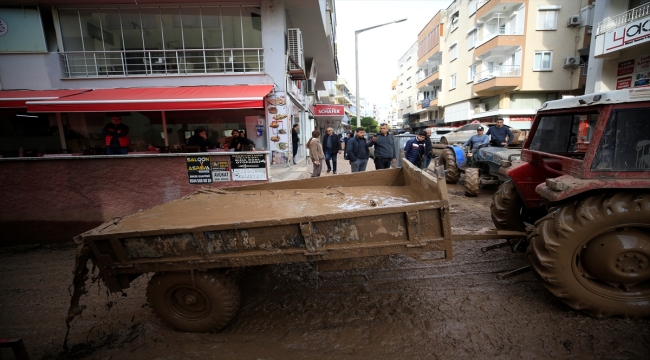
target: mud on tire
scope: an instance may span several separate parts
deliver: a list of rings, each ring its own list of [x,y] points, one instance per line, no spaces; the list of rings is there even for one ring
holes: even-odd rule
[[[500,230],[525,231],[525,226],[521,215],[522,213],[523,203],[518,193],[514,184],[510,179],[502,184],[492,198],[492,202],[490,206],[491,217],[496,228]]]
[[[445,174],[445,178],[446,182],[451,184],[455,183],[459,180],[460,176],[460,172],[457,165],[454,150],[447,148],[442,151],[438,161],[439,165],[444,167],[445,170],[449,170]]]
[[[464,185],[465,195],[469,197],[473,197],[479,195],[479,169],[475,168],[469,168],[465,170],[465,181]]]
[[[527,251],[527,257],[536,275],[544,286],[569,306],[597,317],[621,316],[631,318],[650,316],[650,271],[648,264],[650,257],[650,194],[618,193],[606,195],[594,196],[562,206],[538,221],[535,229],[529,236],[530,245]]]
[[[193,278],[191,272],[179,272],[157,273],[150,279],[147,291],[147,298],[148,302],[158,316],[165,322],[177,330],[191,332],[207,332],[220,330],[234,317],[238,309],[240,300],[240,292],[234,281],[217,271],[209,272],[195,272]]]

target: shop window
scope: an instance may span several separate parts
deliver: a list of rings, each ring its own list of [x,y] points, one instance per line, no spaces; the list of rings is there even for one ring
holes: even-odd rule
[[[552,51],[535,51],[534,56],[534,62],[533,71],[548,71],[552,70]]]

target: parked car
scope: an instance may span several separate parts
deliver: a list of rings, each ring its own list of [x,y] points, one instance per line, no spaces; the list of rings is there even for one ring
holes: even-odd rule
[[[431,135],[431,139],[432,143],[437,144],[435,143],[440,143],[442,136],[447,134],[453,131],[455,129],[451,127],[441,127],[439,128],[430,128],[432,132]]]
[[[480,124],[476,123],[477,124],[468,124],[461,127],[442,136],[439,143],[446,144],[461,144],[467,141],[471,136],[476,134],[476,131],[479,126],[487,127],[491,127],[497,124],[495,123],[484,123]],[[514,139],[510,146],[517,146],[522,144],[520,138],[521,130],[510,127],[510,129],[514,135]]]

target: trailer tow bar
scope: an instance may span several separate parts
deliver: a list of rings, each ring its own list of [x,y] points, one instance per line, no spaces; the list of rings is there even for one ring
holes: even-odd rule
[[[511,239],[507,239],[506,242],[501,243],[481,248],[481,252],[484,253],[497,249],[509,246],[512,252],[516,252],[516,250],[520,245],[524,239],[525,238],[518,238],[520,239],[515,239],[513,240],[517,240],[515,244]]]
[[[496,275],[497,279],[502,280],[510,278],[515,276],[520,275],[532,270],[532,268],[529,265],[504,273]]]

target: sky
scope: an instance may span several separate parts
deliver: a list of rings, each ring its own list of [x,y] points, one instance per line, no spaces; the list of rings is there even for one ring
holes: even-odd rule
[[[389,106],[391,81],[398,77],[398,61],[417,40],[418,34],[435,14],[441,9],[446,9],[452,1],[449,0],[336,0],[337,35],[339,68],[340,76],[347,81],[353,92],[355,92],[355,30],[361,29],[405,18],[409,19],[404,22],[388,25],[358,34],[359,62],[359,85],[361,97],[369,100],[379,106]]]

